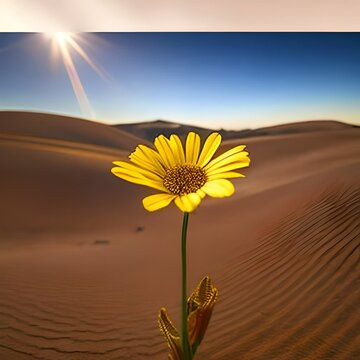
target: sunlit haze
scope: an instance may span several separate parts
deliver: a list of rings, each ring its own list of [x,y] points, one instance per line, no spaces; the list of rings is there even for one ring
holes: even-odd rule
[[[110,124],[116,124],[160,119],[201,126],[232,129],[253,128],[305,120],[337,120],[360,125],[360,33],[75,33],[59,32],[50,34],[16,33],[0,33],[0,110],[18,110],[56,113],[89,119]]]

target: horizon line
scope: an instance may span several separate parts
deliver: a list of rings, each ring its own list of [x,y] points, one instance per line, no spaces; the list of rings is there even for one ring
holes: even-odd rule
[[[170,120],[165,120],[162,118],[157,118],[150,120],[146,120],[127,122],[120,122],[112,124],[105,121],[101,121],[100,119],[92,119],[66,113],[55,112],[38,110],[0,109],[0,113],[6,112],[19,113],[27,113],[49,115],[72,118],[85,121],[88,121],[105,125],[112,126],[133,125],[148,124],[161,121],[161,122],[179,125],[182,126],[189,126],[212,130],[240,131],[245,130],[251,130],[262,129],[293,124],[305,123],[312,122],[335,122],[345,124],[351,126],[360,127],[360,124],[347,122],[343,120],[336,119],[332,119],[316,118],[300,120],[278,123],[272,125],[256,127],[247,127],[235,129],[234,128],[222,127],[215,128],[207,127],[203,125],[199,125],[192,123],[187,123]]]

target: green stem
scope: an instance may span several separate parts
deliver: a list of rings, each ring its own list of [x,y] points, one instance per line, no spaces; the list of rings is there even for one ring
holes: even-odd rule
[[[181,338],[183,354],[184,356],[184,360],[192,360],[192,353],[189,345],[187,327],[187,280],[186,249],[186,242],[189,213],[185,212],[184,213],[182,231],[182,252],[181,250],[182,256],[182,334]]]

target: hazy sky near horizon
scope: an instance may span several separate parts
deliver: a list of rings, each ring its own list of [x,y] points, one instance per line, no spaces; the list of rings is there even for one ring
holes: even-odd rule
[[[112,124],[160,119],[216,128],[238,129],[259,127],[304,120],[332,119],[360,125],[360,33],[213,33],[80,33],[71,36],[103,75],[99,75],[70,44],[66,42],[67,70],[58,43],[53,43],[45,34],[17,33],[0,33],[0,110],[27,110],[57,113],[86,118]]]

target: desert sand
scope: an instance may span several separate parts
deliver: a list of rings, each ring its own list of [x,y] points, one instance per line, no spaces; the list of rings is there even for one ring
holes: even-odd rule
[[[152,214],[143,209],[140,199],[156,191],[123,181],[110,174],[111,161],[126,158],[136,145],[147,141],[110,126],[52,115],[21,112],[0,112],[0,359],[5,360],[60,360],[167,359],[167,348],[156,322],[159,309],[165,305],[176,326],[180,327],[180,235],[182,215],[173,205]],[[261,360],[332,359],[354,360],[360,358],[360,271],[359,264],[360,224],[360,129],[349,125],[330,122],[291,124],[291,131],[224,141],[219,153],[238,144],[246,144],[252,160],[251,167],[243,171],[247,178],[235,180],[236,194],[228,199],[205,199],[197,211],[190,216],[188,242],[188,286],[190,292],[204,275],[210,275],[220,294],[208,331],[197,355],[197,360]]]

